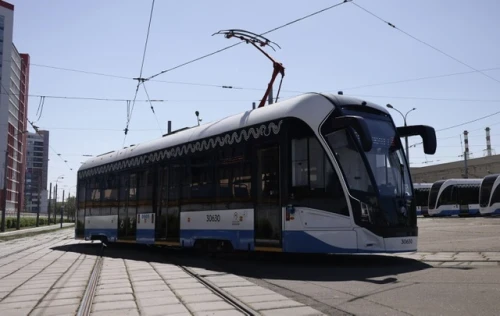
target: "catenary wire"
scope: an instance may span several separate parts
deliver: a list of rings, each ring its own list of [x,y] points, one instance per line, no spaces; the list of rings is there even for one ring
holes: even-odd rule
[[[171,68],[162,71],[145,79],[148,80],[153,79],[160,75],[188,65],[200,60],[207,58],[214,55],[222,52],[238,45],[242,44],[244,42],[239,42],[208,54],[199,57]],[[265,35],[288,26],[311,17],[313,16],[332,9],[337,7],[353,0],[345,0],[341,2],[330,6],[307,15],[284,24],[267,31],[263,33],[259,34],[260,36]]]
[[[395,25],[388,21],[380,17],[372,12],[352,1],[351,3],[360,9],[371,15],[382,22],[404,34],[409,37],[432,49],[453,60],[469,68],[498,83],[500,83],[500,80],[497,79],[475,68],[453,56],[434,46],[420,39],[401,29]]]

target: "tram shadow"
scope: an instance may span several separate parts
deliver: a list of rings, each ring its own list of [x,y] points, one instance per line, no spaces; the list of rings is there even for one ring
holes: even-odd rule
[[[199,268],[212,271],[231,274],[258,279],[281,279],[301,281],[360,281],[381,284],[397,283],[399,275],[425,270],[433,267],[425,263],[415,260],[392,256],[376,255],[302,255],[279,253],[256,253],[252,254],[244,253],[224,253],[213,256],[182,250],[169,249],[132,244],[114,244],[108,247],[102,247],[101,242],[75,244],[53,247],[52,249],[58,251],[72,252],[94,256],[101,255],[105,258],[111,258],[165,264],[171,264],[183,266],[190,268]]]

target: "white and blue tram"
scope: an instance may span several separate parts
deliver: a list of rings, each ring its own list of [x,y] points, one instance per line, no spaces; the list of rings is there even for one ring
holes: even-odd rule
[[[428,212],[430,216],[462,216],[479,215],[479,192],[482,179],[449,179],[436,181],[432,186],[429,196],[429,208]]]
[[[481,183],[480,192],[480,211],[481,215],[487,216],[492,215],[500,215],[500,174],[492,174],[484,177]]]
[[[405,155],[402,149],[400,137],[420,135],[427,154],[434,154],[436,147],[435,129],[422,125],[397,128],[386,109],[371,103],[340,95],[310,93],[199,126],[179,130],[152,141],[94,157],[85,162],[78,171],[78,204],[75,237],[80,239],[172,245],[184,247],[254,251],[276,251],[302,253],[330,253],[403,252],[416,250],[418,231],[412,183]]]
[[[432,186],[432,183],[415,183],[413,184],[414,190],[415,202],[416,208],[416,212],[417,216],[420,215],[427,217],[429,216],[428,213],[429,193]]]

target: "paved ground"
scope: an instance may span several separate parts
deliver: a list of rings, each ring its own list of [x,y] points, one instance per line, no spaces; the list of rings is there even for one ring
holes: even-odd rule
[[[420,231],[419,252],[392,256],[294,256],[279,254],[264,254],[249,258],[245,255],[221,255],[214,258],[196,257],[191,254],[137,246],[111,246],[104,249],[101,272],[90,308],[91,315],[242,315],[228,300],[226,294],[234,300],[263,315],[499,315],[500,304],[500,218],[471,218],[423,219],[419,220]],[[74,315],[79,308],[94,266],[99,260],[100,244],[81,243],[72,239],[72,228],[0,243],[0,315]]]
[[[56,232],[0,243],[0,315],[75,315],[85,302],[89,302],[90,315],[98,316],[103,315],[219,315],[224,316],[245,315],[227,300],[229,299],[261,315],[325,315],[304,304],[291,300],[268,289],[254,284],[241,277],[224,272],[179,266],[179,260],[169,260],[163,250],[137,246],[111,246],[103,250],[100,243],[80,242],[72,239],[73,229],[65,229]],[[87,295],[89,281],[93,280],[93,271],[96,266],[101,267],[95,290],[91,295]],[[175,256],[186,256],[177,252]],[[92,301],[86,299],[92,297]]]

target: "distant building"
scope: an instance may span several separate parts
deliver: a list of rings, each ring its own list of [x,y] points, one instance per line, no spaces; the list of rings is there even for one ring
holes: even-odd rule
[[[27,138],[27,153],[26,151],[27,162],[25,186],[25,212],[38,212],[40,206],[40,213],[46,214],[48,209],[48,195],[47,186],[49,151],[49,131],[39,130],[39,133],[28,133]]]
[[[411,168],[412,179],[414,183],[425,182],[429,182],[431,183],[442,179],[459,178],[464,178],[466,174],[465,162],[463,160],[454,162],[435,165],[417,168]],[[468,178],[482,178],[489,174],[500,173],[500,155],[491,155],[490,156],[472,159],[467,160],[467,168]]]
[[[0,167],[0,202],[6,194],[6,206],[7,212],[15,212],[24,208],[24,182],[26,167],[26,155],[27,105],[29,74],[29,55],[19,53],[12,41],[13,35],[14,6],[4,1],[0,1]],[[7,173],[5,176],[5,163],[7,163]]]

